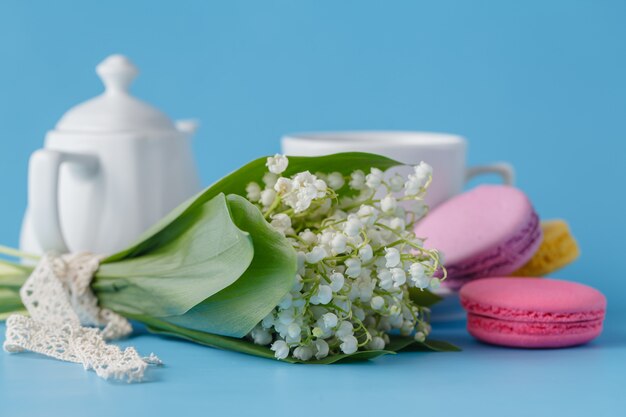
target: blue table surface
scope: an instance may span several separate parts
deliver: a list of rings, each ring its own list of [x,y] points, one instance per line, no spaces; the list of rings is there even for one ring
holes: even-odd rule
[[[462,322],[435,325],[436,337],[451,341],[464,349],[459,353],[401,353],[367,362],[326,366],[294,365],[205,347],[184,341],[151,335],[139,328],[136,335],[122,344],[136,346],[140,353],[156,352],[167,364],[162,368],[151,368],[148,382],[133,384],[108,382],[99,378],[92,372],[85,372],[80,365],[59,362],[30,353],[16,354],[0,353],[0,416],[164,416],[184,412],[199,412],[208,415],[294,416],[349,415],[381,416],[385,415],[578,416],[623,416],[623,396],[626,383],[626,329],[619,325],[626,312],[618,310],[608,314],[604,334],[588,345],[568,349],[540,350],[507,349],[481,344],[468,335]]]

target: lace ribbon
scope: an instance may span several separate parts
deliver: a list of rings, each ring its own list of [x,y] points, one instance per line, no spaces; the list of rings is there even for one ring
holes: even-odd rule
[[[61,360],[70,362],[81,363],[86,370],[92,369],[101,377],[105,379],[111,378],[135,382],[143,380],[145,371],[149,364],[161,364],[160,360],[153,354],[143,359],[132,346],[122,351],[118,346],[107,344],[106,340],[115,339],[127,336],[133,331],[127,319],[108,309],[99,307],[97,299],[90,287],[91,280],[99,267],[100,257],[89,253],[56,256],[49,254],[44,256],[20,290],[21,299],[31,317],[12,315],[6,320],[6,338],[3,349],[8,352],[31,351]]]

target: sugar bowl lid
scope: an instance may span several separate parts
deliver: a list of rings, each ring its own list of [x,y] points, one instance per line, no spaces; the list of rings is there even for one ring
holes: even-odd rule
[[[167,115],[154,107],[130,95],[128,90],[131,83],[139,71],[127,57],[120,55],[110,55],[95,68],[105,87],[105,91],[100,95],[74,107],[64,114],[55,127],[57,131],[70,132],[100,133],[172,131],[176,131],[175,125]]]

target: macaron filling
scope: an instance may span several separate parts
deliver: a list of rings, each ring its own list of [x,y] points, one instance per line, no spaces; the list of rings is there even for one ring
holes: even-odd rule
[[[558,312],[517,309],[485,304],[461,297],[461,304],[466,311],[473,316],[490,318],[502,320],[522,322],[555,323],[566,323],[590,321],[601,320],[605,317],[605,310],[595,310],[572,312]]]
[[[493,318],[469,313],[468,316],[468,326],[472,329],[480,328],[485,331],[500,334],[505,333],[510,333],[522,335],[547,335],[552,336],[577,333],[587,333],[591,331],[601,331],[603,320],[599,319],[573,322],[541,322],[513,321]]]

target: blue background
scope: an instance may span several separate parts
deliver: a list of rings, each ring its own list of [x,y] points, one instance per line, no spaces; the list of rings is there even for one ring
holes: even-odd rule
[[[173,2],[133,1],[31,2],[7,0],[0,3],[0,242],[16,246],[25,199],[27,159],[41,145],[46,132],[68,108],[102,91],[93,69],[109,53],[126,53],[142,71],[132,91],[176,118],[198,117],[202,124],[194,145],[203,180],[207,184],[256,156],[277,152],[282,133],[306,130],[363,129],[433,130],[458,133],[470,138],[470,163],[507,160],[516,166],[519,186],[529,194],[542,218],[567,218],[583,249],[579,262],[555,275],[595,285],[609,296],[609,312],[605,334],[589,346],[574,349],[532,352],[489,347],[473,342],[460,327],[439,328],[440,335],[459,343],[466,351],[458,354],[405,354],[365,364],[333,367],[291,366],[145,335],[132,340],[142,352],[157,351],[170,366],[155,372],[155,382],[129,387],[104,382],[79,368],[29,355],[0,355],[0,415],[43,415],[53,409],[75,416],[89,408],[92,415],[130,414],[165,415],[187,409],[205,413],[265,415],[347,413],[352,409],[377,415],[429,413],[499,415],[619,415],[620,397],[626,384],[625,278],[619,264],[624,259],[626,122],[626,1],[275,1]],[[33,399],[27,393],[36,391],[41,399]]]

